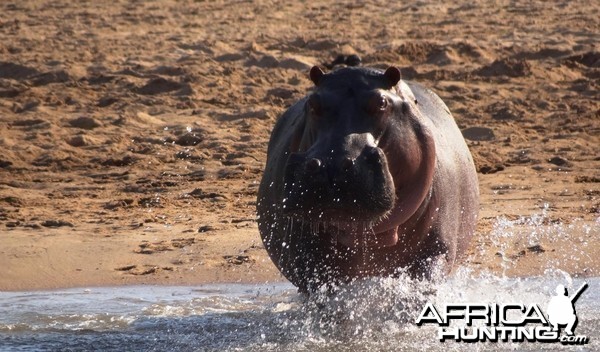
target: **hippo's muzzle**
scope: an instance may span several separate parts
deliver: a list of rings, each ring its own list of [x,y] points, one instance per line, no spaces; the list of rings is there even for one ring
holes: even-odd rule
[[[395,189],[393,180],[388,169],[386,158],[384,153],[380,148],[372,146],[365,146],[354,158],[351,153],[338,151],[334,149],[312,148],[308,152],[290,154],[285,171],[283,209],[284,214],[292,217],[319,223],[352,222],[363,222],[371,224],[377,223],[393,208],[395,199]],[[325,151],[320,153],[315,150]]]

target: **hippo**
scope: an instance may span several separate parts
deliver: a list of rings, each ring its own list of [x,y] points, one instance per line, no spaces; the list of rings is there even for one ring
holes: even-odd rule
[[[430,279],[435,269],[448,274],[466,251],[476,226],[479,197],[477,174],[470,152],[449,110],[441,99],[430,90],[417,83],[402,80],[400,70],[392,66],[385,70],[363,67],[345,67],[326,73],[316,65],[310,71],[310,78],[314,84],[314,90],[289,108],[276,122],[269,141],[265,170],[258,190],[257,209],[259,232],[268,254],[281,273],[302,292],[308,293],[363,278],[397,276],[404,272],[416,278]]]

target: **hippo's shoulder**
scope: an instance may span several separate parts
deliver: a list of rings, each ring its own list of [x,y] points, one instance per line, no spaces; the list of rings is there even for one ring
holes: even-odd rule
[[[450,121],[455,122],[450,111],[446,105],[438,95],[432,90],[419,83],[411,81],[405,81],[406,84],[410,89],[414,95],[419,109],[423,115],[429,117],[436,124]]]

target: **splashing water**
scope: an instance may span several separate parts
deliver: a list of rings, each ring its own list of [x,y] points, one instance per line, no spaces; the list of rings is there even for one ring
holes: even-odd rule
[[[426,326],[418,327],[413,323],[426,302],[441,306],[450,302],[513,302],[517,299],[524,304],[536,303],[545,307],[557,284],[562,283],[575,287],[581,284],[581,279],[565,281],[563,276],[549,278],[503,279],[492,276],[475,276],[464,268],[450,280],[437,284],[416,281],[408,278],[368,280],[351,287],[339,288],[334,295],[322,293],[308,299],[297,294],[289,284],[251,286],[247,285],[230,285],[194,287],[132,287],[40,292],[0,293],[0,351],[79,350],[211,351],[234,350],[245,351],[328,351],[375,350],[390,351],[424,349],[442,351],[449,347],[487,350],[491,348],[515,348],[536,350],[546,347],[555,349],[563,346],[532,343],[521,346],[511,343],[482,343],[465,345],[455,342],[438,342],[435,327]],[[596,350],[600,347],[596,338],[600,332],[600,278],[586,279],[591,288],[578,302],[577,310],[580,321],[576,332],[592,337],[585,349]]]
[[[600,350],[600,278],[586,278],[589,287],[577,302],[576,307],[579,323],[575,333],[590,337],[589,343],[581,346],[537,343],[489,342],[470,344],[448,341],[441,343],[437,337],[437,325],[416,326],[415,321],[425,304],[429,302],[439,307],[452,303],[478,303],[482,304],[518,302],[526,305],[536,304],[545,309],[558,284],[564,284],[572,293],[583,283],[582,279],[572,277],[558,267],[548,267],[540,277],[511,278],[460,267],[450,278],[433,282],[414,280],[406,276],[363,280],[348,286],[335,288],[333,292],[320,292],[308,298],[298,294],[290,284],[250,285],[210,285],[198,287],[157,287],[153,286],[81,289],[41,292],[0,292],[0,351],[94,350],[119,351],[402,351],[422,350],[443,351],[449,349],[488,350],[518,349],[523,350]],[[571,225],[541,226],[543,218],[533,218],[515,220],[499,219],[489,237],[504,254],[509,249],[501,247],[507,237],[522,236],[527,245],[534,245],[545,236],[560,237],[572,230]],[[507,268],[514,263],[507,255],[504,264]],[[516,227],[529,229],[517,234]]]

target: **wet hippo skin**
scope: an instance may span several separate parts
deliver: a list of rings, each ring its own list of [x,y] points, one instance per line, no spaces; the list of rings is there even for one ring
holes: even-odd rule
[[[257,206],[259,230],[270,257],[284,276],[303,291],[314,291],[322,286],[348,282],[361,277],[397,275],[403,269],[416,277],[429,277],[435,265],[448,272],[467,248],[476,224],[479,194],[477,177],[471,154],[449,110],[437,95],[419,84],[402,81],[398,68],[390,67],[385,71],[360,67],[342,68],[326,74],[318,67],[313,67],[309,75],[315,86],[315,90],[289,108],[279,119],[274,127],[268,147],[266,168],[259,189]]]

